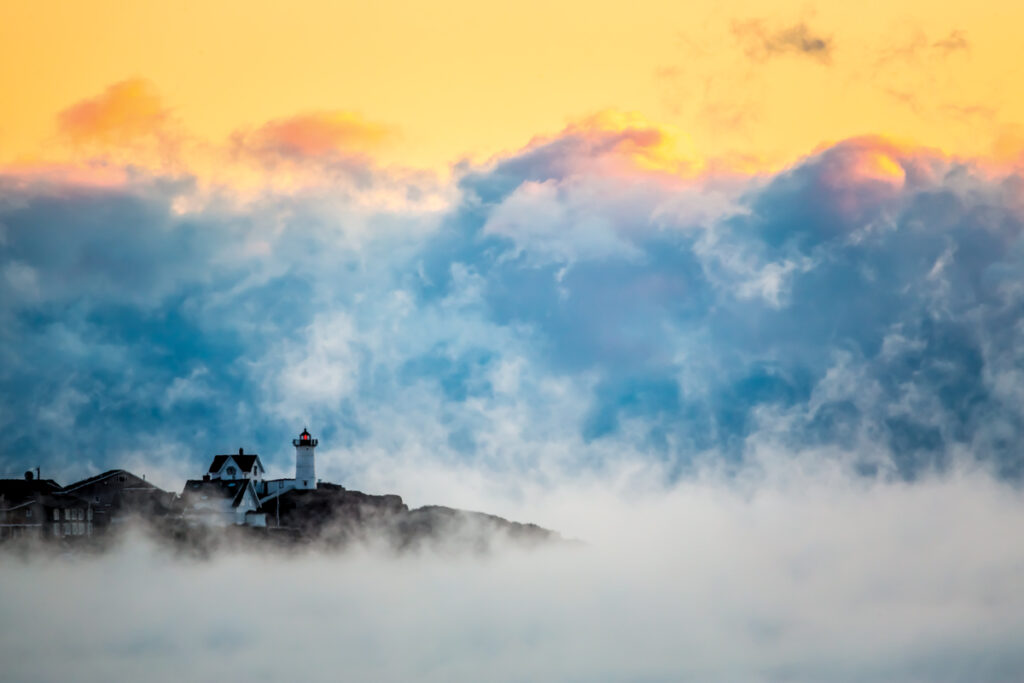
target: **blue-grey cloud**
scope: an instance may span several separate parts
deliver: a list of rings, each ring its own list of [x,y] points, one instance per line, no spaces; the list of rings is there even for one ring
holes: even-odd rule
[[[642,132],[569,132],[483,166],[461,169],[452,205],[442,212],[359,203],[377,180],[340,197],[328,191],[268,196],[246,204],[207,198],[183,212],[178,199],[199,194],[189,183],[146,180],[107,190],[31,185],[10,177],[0,184],[0,315],[3,319],[0,422],[6,436],[0,468],[11,473],[32,465],[70,474],[130,462],[154,461],[177,472],[195,471],[212,452],[244,445],[286,468],[288,435],[307,422],[356,468],[363,452],[385,457],[412,450],[428,458],[498,468],[532,468],[557,445],[560,468],[600,468],[613,453],[627,451],[666,465],[673,477],[706,456],[741,465],[757,443],[847,452],[863,473],[912,478],[968,454],[1015,478],[1024,473],[1017,449],[1024,427],[1021,339],[1024,259],[1018,176],[995,178],[963,163],[865,138],[839,143],[772,177],[735,181],[669,182],[655,175],[617,173],[607,161],[623,143],[648,144]]]

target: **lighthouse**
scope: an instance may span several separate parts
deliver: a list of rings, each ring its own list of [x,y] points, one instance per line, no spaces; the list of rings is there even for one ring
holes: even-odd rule
[[[305,427],[298,439],[292,439],[296,451],[295,489],[316,489],[314,450],[318,443],[317,439],[313,439]]]

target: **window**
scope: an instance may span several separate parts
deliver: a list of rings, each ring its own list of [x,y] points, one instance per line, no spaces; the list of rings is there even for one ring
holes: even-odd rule
[[[60,513],[59,509],[53,509],[53,520],[57,522],[60,518]]]
[[[31,518],[32,516],[32,510],[33,509],[29,508],[27,509],[26,510],[26,518]]]
[[[64,519],[66,520],[70,520],[71,514],[71,510],[66,508],[64,510]]]
[[[232,466],[229,466],[226,470],[226,474],[231,477],[234,477],[236,473],[236,468]]]

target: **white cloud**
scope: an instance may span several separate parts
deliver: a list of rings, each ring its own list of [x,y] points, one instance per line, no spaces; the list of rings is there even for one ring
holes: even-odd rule
[[[350,316],[339,311],[316,316],[297,343],[285,341],[261,361],[273,368],[271,385],[267,387],[269,411],[292,421],[308,419],[315,408],[330,408],[354,393],[359,360],[353,345],[357,342],[356,331]]]
[[[3,268],[3,275],[7,284],[22,304],[36,300],[41,296],[39,284],[37,271],[30,265],[17,261],[10,261]],[[0,240],[0,245],[4,244]]]
[[[597,259],[610,257],[636,259],[643,253],[627,240],[628,223],[643,224],[647,217],[635,214],[644,211],[643,203],[637,202],[630,207],[635,215],[623,216],[623,204],[628,200],[609,188],[573,179],[559,183],[553,180],[542,182],[524,182],[492,212],[483,228],[483,233],[509,237],[520,250],[526,251],[535,263],[570,262],[580,259]]]

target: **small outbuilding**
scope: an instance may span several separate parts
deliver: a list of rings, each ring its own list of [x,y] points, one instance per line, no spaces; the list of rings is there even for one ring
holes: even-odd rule
[[[181,498],[184,518],[188,521],[199,524],[214,526],[246,525],[253,526],[265,526],[265,519],[260,511],[259,499],[251,479],[206,479],[202,480],[190,480],[186,482]]]

